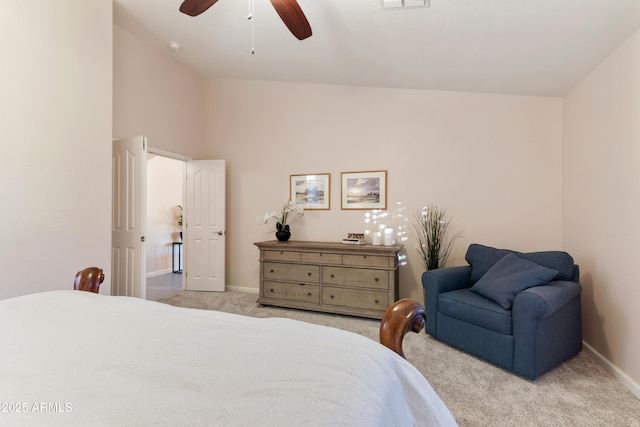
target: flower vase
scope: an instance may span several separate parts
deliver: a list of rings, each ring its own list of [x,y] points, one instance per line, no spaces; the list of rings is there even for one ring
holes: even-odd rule
[[[277,240],[281,242],[285,242],[288,241],[291,235],[291,232],[289,231],[276,231],[276,236]]]

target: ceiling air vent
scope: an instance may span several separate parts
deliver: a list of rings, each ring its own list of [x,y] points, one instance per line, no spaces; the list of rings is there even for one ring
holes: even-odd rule
[[[430,0],[382,0],[384,10],[385,9],[398,9],[403,8],[424,7],[430,7]]]

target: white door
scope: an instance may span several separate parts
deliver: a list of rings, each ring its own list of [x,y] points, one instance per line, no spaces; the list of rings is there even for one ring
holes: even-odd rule
[[[187,161],[187,183],[185,215],[186,219],[186,228],[183,235],[185,260],[183,271],[186,276],[186,289],[201,291],[225,291],[225,191],[226,181],[224,160]]]
[[[141,136],[133,138],[113,141],[112,172],[113,185],[112,218],[112,295],[121,295],[138,297],[144,299],[146,295],[145,262],[145,247],[144,243],[146,227],[146,138]]]

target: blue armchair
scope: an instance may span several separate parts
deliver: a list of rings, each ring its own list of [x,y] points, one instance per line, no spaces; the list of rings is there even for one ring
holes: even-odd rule
[[[448,344],[522,376],[533,380],[581,351],[582,347],[581,308],[581,286],[579,282],[579,268],[568,253],[557,251],[525,253],[473,244],[469,246],[465,259],[470,265],[432,270],[423,273],[422,280],[425,295],[426,323],[426,333]]]

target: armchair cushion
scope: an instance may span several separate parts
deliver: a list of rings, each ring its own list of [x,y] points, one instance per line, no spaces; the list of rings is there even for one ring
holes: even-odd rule
[[[514,254],[521,258],[557,271],[556,280],[568,280],[575,281],[579,280],[574,275],[574,260],[568,253],[561,251],[550,251],[523,253],[506,249],[499,249],[479,244],[471,244],[468,249],[465,258],[472,268],[470,283],[474,284],[483,276],[501,259],[505,256],[510,254]]]
[[[568,253],[561,251],[542,251],[544,252],[517,253],[517,257],[527,260],[556,271],[557,273],[553,280],[568,280],[570,281],[574,279],[574,260]]]
[[[469,288],[457,290],[443,293],[439,295],[439,312],[451,318],[458,319],[496,332],[501,334],[512,335],[512,310],[506,310],[492,301],[474,292]]]
[[[493,265],[506,255],[514,253],[514,251],[503,249],[499,249],[474,243],[470,245],[466,253],[465,259],[472,268],[470,281],[471,285],[475,283],[490,270]]]
[[[495,302],[505,309],[510,309],[512,305],[514,297],[520,292],[531,287],[539,286],[545,284],[558,275],[558,271],[521,258],[515,254],[511,253],[504,256],[495,263],[471,288],[471,290]]]

